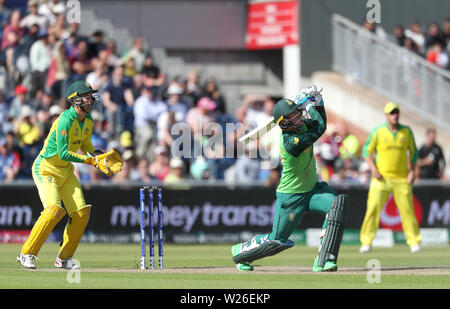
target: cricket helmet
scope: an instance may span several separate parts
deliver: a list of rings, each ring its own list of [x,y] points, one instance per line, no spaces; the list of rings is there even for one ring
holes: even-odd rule
[[[75,105],[82,108],[86,104],[82,104],[83,101],[81,95],[91,92],[93,94],[98,92],[99,91],[93,89],[89,83],[84,80],[79,80],[70,84],[68,88],[66,98],[67,102],[71,104],[71,105]],[[93,106],[95,105],[96,97],[93,96]]]
[[[299,116],[300,118],[302,114],[301,109],[296,103],[291,100],[287,99],[280,99],[275,105],[273,109],[273,112],[274,122],[278,124],[279,125],[281,129],[286,129],[294,127],[298,126],[297,125],[297,124],[290,120],[284,118],[296,110],[299,110]]]

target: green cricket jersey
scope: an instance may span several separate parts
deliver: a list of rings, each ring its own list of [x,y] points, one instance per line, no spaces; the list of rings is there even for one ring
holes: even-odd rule
[[[46,139],[43,147],[37,159],[38,160],[42,158],[48,159],[55,167],[66,167],[70,162],[83,163],[87,157],[86,155],[82,155],[77,153],[80,149],[85,153],[95,151],[91,141],[93,129],[93,121],[89,112],[87,114],[83,122],[79,122],[77,114],[73,107],[63,112],[54,122]]]
[[[313,189],[317,181],[316,163],[313,151],[313,143],[319,139],[326,129],[326,115],[324,106],[309,108],[309,114],[312,119],[306,119],[301,129],[295,132],[284,130],[281,135],[281,144],[280,148],[281,161],[283,169],[279,185],[276,191],[282,193],[288,193],[292,194],[309,192]]]

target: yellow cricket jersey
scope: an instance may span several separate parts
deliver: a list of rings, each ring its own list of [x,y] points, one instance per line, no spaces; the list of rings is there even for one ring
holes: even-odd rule
[[[375,128],[370,134],[363,148],[363,157],[370,157],[375,151],[375,163],[379,171],[383,177],[399,179],[407,177],[408,171],[408,157],[411,163],[415,164],[417,160],[417,150],[413,133],[408,126],[399,125],[397,132],[392,132],[386,123]]]
[[[85,153],[95,151],[91,141],[93,129],[93,121],[91,116],[88,112],[83,122],[79,121],[77,114],[73,107],[65,111],[55,120],[45,141],[42,149],[35,161],[34,168],[35,172],[39,169],[39,165],[43,159],[52,166],[58,168],[62,168],[70,166],[70,162],[83,163],[87,157],[86,155],[82,155],[77,153],[80,149]]]

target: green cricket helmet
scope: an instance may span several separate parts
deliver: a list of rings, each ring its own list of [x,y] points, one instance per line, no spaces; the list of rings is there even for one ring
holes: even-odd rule
[[[82,104],[83,101],[81,95],[91,92],[93,94],[98,92],[99,91],[93,89],[89,83],[84,80],[79,80],[70,84],[70,86],[68,87],[66,99],[68,103],[72,104],[70,105],[75,105],[83,109],[83,105],[87,104]],[[93,96],[92,97],[93,101],[92,105],[95,106],[96,101],[97,97]]]
[[[301,118],[302,114],[301,109],[296,103],[291,100],[287,99],[280,99],[275,105],[273,109],[274,122],[278,124],[281,129],[292,129],[301,127]],[[291,119],[285,119],[288,115],[295,111],[295,110],[299,110],[298,115]]]

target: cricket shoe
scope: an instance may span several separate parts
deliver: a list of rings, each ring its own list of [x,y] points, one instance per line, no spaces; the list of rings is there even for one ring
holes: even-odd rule
[[[316,259],[315,258],[314,263],[312,271],[315,272],[332,272],[337,271],[338,267],[336,263],[335,262],[330,260],[325,262],[324,267],[318,266],[318,260],[317,256]]]
[[[254,267],[251,265],[247,263],[238,263],[237,265],[236,263],[236,268],[240,271],[253,271]]]
[[[17,256],[16,260],[23,266],[26,268],[31,269],[35,269],[36,267],[35,262],[38,258],[35,256],[31,254],[24,255],[20,252],[19,256]]]
[[[412,253],[416,253],[421,251],[421,246],[419,245],[414,245],[410,247],[411,254]]]
[[[368,253],[372,250],[371,249],[370,245],[362,245],[359,250],[359,252],[363,254],[366,253]]]
[[[237,262],[236,267],[239,271],[253,271],[254,268],[248,263],[238,263]],[[231,252],[233,257],[241,253],[242,251],[242,243],[241,243],[233,246],[232,245]]]
[[[58,257],[57,257],[55,262],[55,266],[56,268],[69,269],[80,269],[80,268],[79,264],[75,263],[74,259],[73,259],[70,257],[64,260],[62,260]]]

